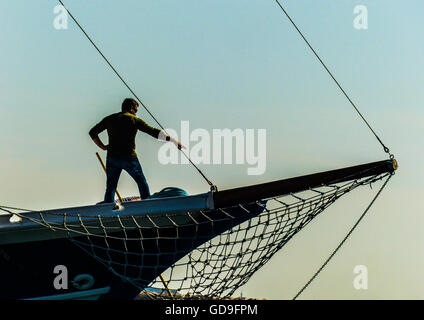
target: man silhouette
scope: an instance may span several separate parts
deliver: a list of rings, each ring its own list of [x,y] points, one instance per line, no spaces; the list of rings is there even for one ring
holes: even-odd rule
[[[124,169],[134,179],[137,184],[140,194],[141,199],[145,199],[150,196],[150,190],[135,150],[136,147],[135,140],[136,135],[139,130],[148,134],[151,136],[160,140],[170,141],[176,144],[179,149],[184,148],[180,142],[167,135],[164,131],[151,127],[144,121],[136,116],[138,109],[138,103],[134,99],[128,98],[123,101],[121,112],[115,113],[106,117],[97,124],[89,131],[89,135],[97,146],[102,149],[107,151],[106,168],[107,179],[104,200],[105,203],[113,202],[120,174]],[[98,136],[103,130],[107,130],[109,141],[109,145],[104,145]]]

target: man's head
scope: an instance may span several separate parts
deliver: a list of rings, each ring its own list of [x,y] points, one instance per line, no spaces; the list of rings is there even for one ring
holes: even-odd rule
[[[139,105],[137,101],[131,98],[127,98],[123,101],[122,106],[122,112],[128,112],[134,115],[136,115],[138,108]]]

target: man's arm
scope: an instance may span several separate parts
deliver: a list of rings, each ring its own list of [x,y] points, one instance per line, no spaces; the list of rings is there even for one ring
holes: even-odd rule
[[[102,141],[100,139],[98,135],[98,134],[106,129],[106,118],[104,119],[93,127],[89,132],[89,134],[93,141],[97,146],[103,150],[107,150],[108,148],[108,146],[104,145]]]
[[[178,148],[179,149],[186,149],[186,147],[179,141],[169,136],[165,131],[154,128],[150,126],[145,122],[142,119],[138,118],[137,120],[137,124],[138,130],[142,131],[161,141],[169,141],[174,143]]]
[[[103,143],[97,135],[93,137],[91,137],[93,141],[97,146],[103,150],[108,150],[108,146],[103,144]]]

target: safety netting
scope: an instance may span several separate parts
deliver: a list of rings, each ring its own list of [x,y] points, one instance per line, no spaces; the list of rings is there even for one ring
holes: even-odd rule
[[[232,296],[236,290],[242,286],[292,238],[318,215],[342,196],[360,186],[374,183],[392,173],[384,173],[340,183],[327,184],[297,192],[212,210],[184,211],[157,214],[153,213],[127,216],[121,215],[102,217],[84,216],[84,214],[62,214],[60,223],[55,213],[39,213],[39,218],[33,220],[53,230],[64,230],[72,242],[105,266],[110,271],[136,286],[148,297],[155,299],[171,299],[175,297],[193,299],[197,297],[224,298]],[[25,219],[26,214],[18,214]]]

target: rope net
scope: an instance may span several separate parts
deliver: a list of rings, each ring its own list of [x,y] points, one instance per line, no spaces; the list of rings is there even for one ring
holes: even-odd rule
[[[228,298],[251,278],[254,273],[258,270],[297,233],[301,230],[319,214],[342,196],[360,186],[373,183],[390,175],[390,172],[341,183],[327,185],[287,195],[269,198],[263,200],[215,210],[209,210],[107,217],[88,217],[80,214],[62,215],[61,222],[50,222],[52,213],[44,214],[40,212],[40,218],[33,220],[53,230],[66,230],[71,241],[109,269],[113,273],[130,282],[141,290],[144,295],[153,299],[168,299],[175,298],[175,293],[181,299],[212,298]],[[18,214],[24,219],[25,214]]]

